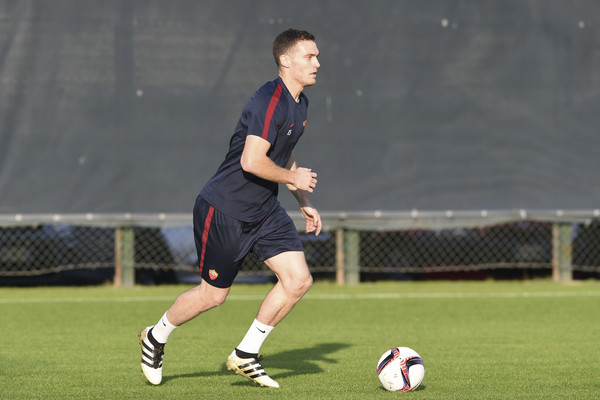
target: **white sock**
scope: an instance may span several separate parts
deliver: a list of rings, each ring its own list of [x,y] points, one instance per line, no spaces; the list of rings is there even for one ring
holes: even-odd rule
[[[238,346],[237,349],[246,353],[253,354],[258,354],[261,346],[267,337],[274,327],[263,324],[255,319],[252,324],[245,336],[241,342]]]
[[[171,333],[178,327],[173,325],[168,321],[167,316],[167,311],[165,313],[156,325],[152,329],[152,336],[160,343],[166,343]]]

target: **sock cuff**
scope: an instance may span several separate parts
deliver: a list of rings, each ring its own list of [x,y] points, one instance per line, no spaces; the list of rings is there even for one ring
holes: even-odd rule
[[[161,319],[161,321],[164,325],[165,326],[169,328],[174,329],[178,327],[170,323],[167,317],[167,312],[165,312]]]
[[[274,327],[264,324],[255,319],[249,329],[242,341],[237,347],[235,351],[239,354],[245,353],[252,356],[258,353],[262,344],[273,329]],[[239,357],[244,358],[252,358],[250,357],[242,357],[238,355]]]
[[[271,332],[274,328],[273,326],[270,326],[262,323],[256,319],[255,319],[253,323],[254,326],[261,330],[262,333],[267,333]]]
[[[152,335],[158,342],[162,343],[166,343],[168,339],[171,334],[177,327],[177,326],[171,324],[168,320],[166,316],[166,311],[165,313],[158,322],[152,329]]]

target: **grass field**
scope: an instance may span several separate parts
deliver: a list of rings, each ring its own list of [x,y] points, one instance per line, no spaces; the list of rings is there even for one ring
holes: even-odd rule
[[[258,388],[247,380],[225,370],[224,360],[244,335],[269,285],[235,285],[226,303],[178,329],[166,347],[162,384],[156,387],[148,384],[140,371],[137,335],[140,329],[155,322],[185,286],[137,287],[129,290],[109,287],[71,288],[0,288],[1,327],[0,332],[0,399],[15,399],[380,399],[403,398],[422,399],[600,399],[600,282],[594,281],[565,285],[544,281],[520,282],[459,282],[377,283],[343,287],[326,283],[316,283],[309,293],[274,331],[262,347],[265,370],[282,385],[280,389]],[[374,371],[381,353],[394,346],[407,346],[416,349],[424,359],[426,371],[424,382],[416,392],[392,393],[382,389]]]

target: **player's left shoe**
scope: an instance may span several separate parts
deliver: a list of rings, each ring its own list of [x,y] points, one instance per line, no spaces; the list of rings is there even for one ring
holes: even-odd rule
[[[142,371],[149,382],[155,385],[159,385],[162,380],[162,364],[164,352],[164,344],[157,341],[149,333],[153,326],[149,326],[142,330],[139,335],[142,354],[141,361],[141,367]]]
[[[279,384],[271,378],[269,377],[260,363],[262,356],[254,358],[242,358],[238,357],[235,350],[234,350],[228,358],[226,363],[227,369],[247,378],[263,387],[279,388]]]

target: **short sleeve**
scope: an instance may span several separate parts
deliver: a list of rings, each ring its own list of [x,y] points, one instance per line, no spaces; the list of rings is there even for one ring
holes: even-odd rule
[[[283,87],[278,82],[273,91],[269,90],[264,93],[258,93],[256,97],[252,100],[252,104],[247,110],[247,114],[248,134],[259,136],[273,144],[276,138],[279,124],[278,119],[278,106],[281,102]]]

